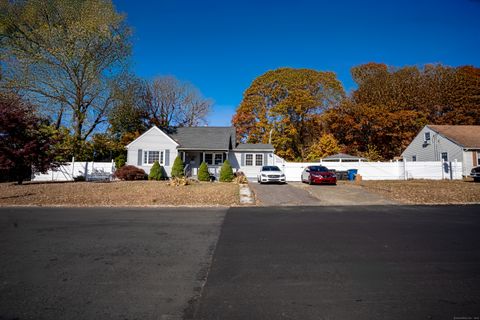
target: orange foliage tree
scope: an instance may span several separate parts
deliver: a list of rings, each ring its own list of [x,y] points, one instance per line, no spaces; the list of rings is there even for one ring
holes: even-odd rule
[[[352,76],[358,87],[343,103],[327,111],[323,117],[326,129],[334,135],[340,143],[345,145],[348,152],[357,153],[367,152],[373,145],[384,159],[389,159],[400,154],[425,124],[480,124],[480,69],[470,66],[457,67],[457,68],[440,65],[426,65],[422,67],[410,66],[399,68],[388,66],[384,64],[370,63],[352,68]]]
[[[234,116],[232,122],[236,129],[239,140],[253,143],[257,142],[268,143],[271,131],[272,142],[278,155],[288,160],[302,160],[306,159],[310,145],[322,134],[322,125],[321,116],[324,111],[339,104],[345,96],[343,88],[333,72],[325,72],[305,69],[281,68],[266,73],[256,78],[244,94],[243,99]]]

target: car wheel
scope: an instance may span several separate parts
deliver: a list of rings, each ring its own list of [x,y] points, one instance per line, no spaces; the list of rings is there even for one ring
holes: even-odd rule
[[[480,182],[480,178],[479,177],[475,177],[473,178],[474,182]]]

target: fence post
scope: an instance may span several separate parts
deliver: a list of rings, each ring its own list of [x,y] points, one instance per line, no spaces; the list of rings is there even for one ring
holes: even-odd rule
[[[71,179],[74,180],[75,164],[75,158],[76,157],[72,156],[72,161],[71,166],[72,164],[71,173]]]
[[[445,166],[445,160],[442,159],[441,163],[442,167],[442,180],[446,179],[445,178],[445,169],[444,164]]]
[[[408,180],[407,164],[407,159],[405,158],[403,159],[404,173],[404,180]]]
[[[452,164],[452,163],[450,160],[449,165],[449,170],[450,176],[450,180],[453,180]]]
[[[458,162],[457,159],[454,159],[454,166],[455,170],[454,174],[454,178],[457,179],[456,177],[457,177],[458,166]]]

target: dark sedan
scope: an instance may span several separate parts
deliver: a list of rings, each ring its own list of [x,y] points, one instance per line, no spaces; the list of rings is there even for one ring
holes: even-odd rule
[[[471,177],[473,178],[475,182],[480,182],[480,166],[476,166],[478,167],[473,167],[471,171],[470,176]]]
[[[329,171],[327,167],[321,166],[308,166],[303,170],[301,178],[302,182],[312,184],[331,184],[336,185],[337,179],[335,173]]]

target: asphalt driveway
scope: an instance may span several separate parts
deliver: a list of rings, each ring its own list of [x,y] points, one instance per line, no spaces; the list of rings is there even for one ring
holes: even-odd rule
[[[257,205],[262,206],[329,206],[374,205],[391,205],[396,203],[386,199],[350,182],[343,181],[339,181],[337,185],[310,185],[299,182],[291,182],[282,185],[276,184],[260,184],[256,182],[250,182],[249,185],[254,192]]]
[[[364,206],[369,205],[391,205],[396,203],[381,196],[370,192],[364,188],[348,181],[338,181],[337,185],[310,185],[298,182],[291,183],[291,185],[298,188],[306,191],[317,199],[318,199],[319,205],[324,205],[345,206],[360,205]]]
[[[319,200],[305,190],[298,188],[296,188],[289,183],[287,184],[260,184],[257,182],[249,182],[249,185],[254,194],[257,205],[262,206],[306,206],[310,205],[314,206],[319,205]]]
[[[0,208],[0,320],[49,319],[155,319],[166,320],[181,319],[190,299],[197,297],[204,282],[226,209],[203,209],[81,208]]]

